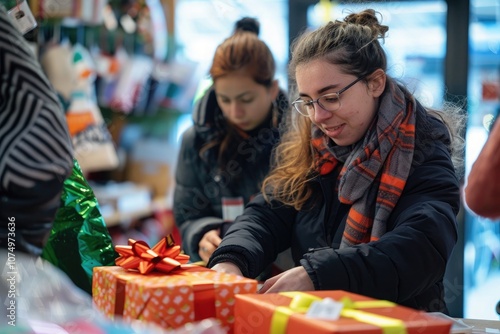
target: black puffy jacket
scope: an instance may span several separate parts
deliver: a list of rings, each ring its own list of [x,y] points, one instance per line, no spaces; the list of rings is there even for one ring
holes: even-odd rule
[[[194,125],[183,134],[176,170],[174,198],[174,210],[175,222],[181,233],[183,250],[190,256],[192,261],[197,261],[201,260],[198,254],[198,243],[207,231],[219,228],[223,224],[222,203],[222,197],[236,198],[243,197],[245,204],[260,191],[260,186],[264,178],[269,171],[271,153],[273,148],[279,140],[279,128],[272,125],[272,112],[262,125],[248,133],[250,137],[238,145],[237,153],[227,165],[225,171],[218,168],[217,157],[218,148],[214,147],[204,153],[202,158],[199,153],[201,148],[205,143],[209,142],[220,128],[218,121],[222,116],[222,112],[217,103],[213,88],[208,90],[196,105],[193,114]],[[284,93],[280,92],[276,101],[278,127],[281,123],[288,106],[288,100]]]
[[[417,309],[446,312],[444,297],[443,279],[447,262],[457,239],[457,229],[456,218],[460,205],[459,183],[448,152],[449,138],[444,125],[431,117],[426,117],[430,127],[424,128],[417,123],[417,138],[412,170],[402,194],[387,223],[387,232],[377,241],[346,248],[339,249],[349,207],[341,203],[334,192],[337,175],[333,173],[315,178],[311,184],[314,193],[305,210],[299,211],[275,202],[267,203],[260,194],[251,202],[228,230],[221,244],[211,257],[208,266],[227,261],[237,264],[245,276],[254,277],[284,249],[291,247],[295,263],[305,268],[317,290],[344,290],[394,302]]]

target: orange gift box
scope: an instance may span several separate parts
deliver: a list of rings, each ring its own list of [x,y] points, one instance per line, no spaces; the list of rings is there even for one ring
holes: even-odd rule
[[[247,334],[251,333],[294,334],[313,333],[317,334],[330,333],[384,334],[388,333],[395,334],[423,334],[427,333],[438,334],[450,334],[452,322],[435,317],[424,312],[405,307],[386,301],[379,300],[344,291],[337,290],[333,291],[290,292],[275,294],[257,294],[236,296],[234,330],[235,334],[243,333]],[[309,308],[310,303],[304,303],[304,299],[315,300],[320,300],[327,297],[344,304],[338,320],[328,320],[313,318],[306,316],[307,308],[293,306],[307,304]]]
[[[236,294],[255,293],[257,289],[257,281],[239,276],[215,271],[202,267],[191,265],[183,265],[181,270],[176,270],[168,274],[154,271],[146,275],[117,266],[97,267],[93,268],[93,279],[92,294],[95,307],[111,319],[116,315],[122,315],[124,320],[141,320],[155,323],[167,329],[177,328],[191,322],[209,318],[217,318],[224,329],[231,332],[234,321],[234,315],[233,310]]]

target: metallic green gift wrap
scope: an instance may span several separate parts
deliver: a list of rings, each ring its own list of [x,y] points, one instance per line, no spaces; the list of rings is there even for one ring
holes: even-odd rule
[[[92,275],[93,267],[114,265],[118,255],[115,251],[109,233],[99,209],[99,205],[91,188],[86,180],[76,159],[75,158],[72,173],[65,181],[61,196],[61,205],[57,212],[49,238],[43,250],[42,257],[64,271],[79,288],[91,294],[92,288]]]

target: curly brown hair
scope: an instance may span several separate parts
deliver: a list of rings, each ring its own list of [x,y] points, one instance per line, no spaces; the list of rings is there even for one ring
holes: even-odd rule
[[[332,21],[314,31],[306,32],[297,38],[292,45],[291,60],[289,66],[289,75],[293,88],[295,81],[295,73],[298,66],[321,58],[331,64],[338,65],[342,72],[358,77],[365,77],[378,69],[387,70],[387,56],[378,39],[384,39],[389,28],[379,23],[378,13],[372,9],[367,9],[357,13],[350,14],[342,20]],[[311,120],[307,117],[294,115],[275,152],[273,169],[264,181],[261,189],[265,198],[269,201],[271,196],[284,204],[300,210],[313,193],[309,187],[309,182],[316,174],[313,158],[314,154],[311,145]],[[444,112],[438,112],[428,109],[428,113],[442,120],[448,127],[452,141],[449,148],[454,162],[459,163],[459,159],[463,146],[463,141],[458,134],[456,127],[464,124],[464,117],[455,111],[460,108],[446,106]],[[448,114],[446,110],[453,111]]]

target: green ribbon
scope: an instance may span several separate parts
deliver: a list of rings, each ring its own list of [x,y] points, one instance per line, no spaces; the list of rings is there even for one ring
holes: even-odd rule
[[[393,307],[397,304],[383,300],[361,301],[353,301],[346,297],[340,301],[344,306],[341,312],[341,316],[354,319],[360,322],[366,323],[380,327],[383,334],[407,334],[406,326],[402,320],[374,314],[360,310],[364,308],[374,308]],[[289,306],[278,306],[273,315],[270,329],[270,333],[275,334],[285,334],[290,316],[298,313],[305,314],[308,310],[313,302],[322,300],[322,298],[303,292],[282,292],[281,295],[286,296],[292,299]]]

